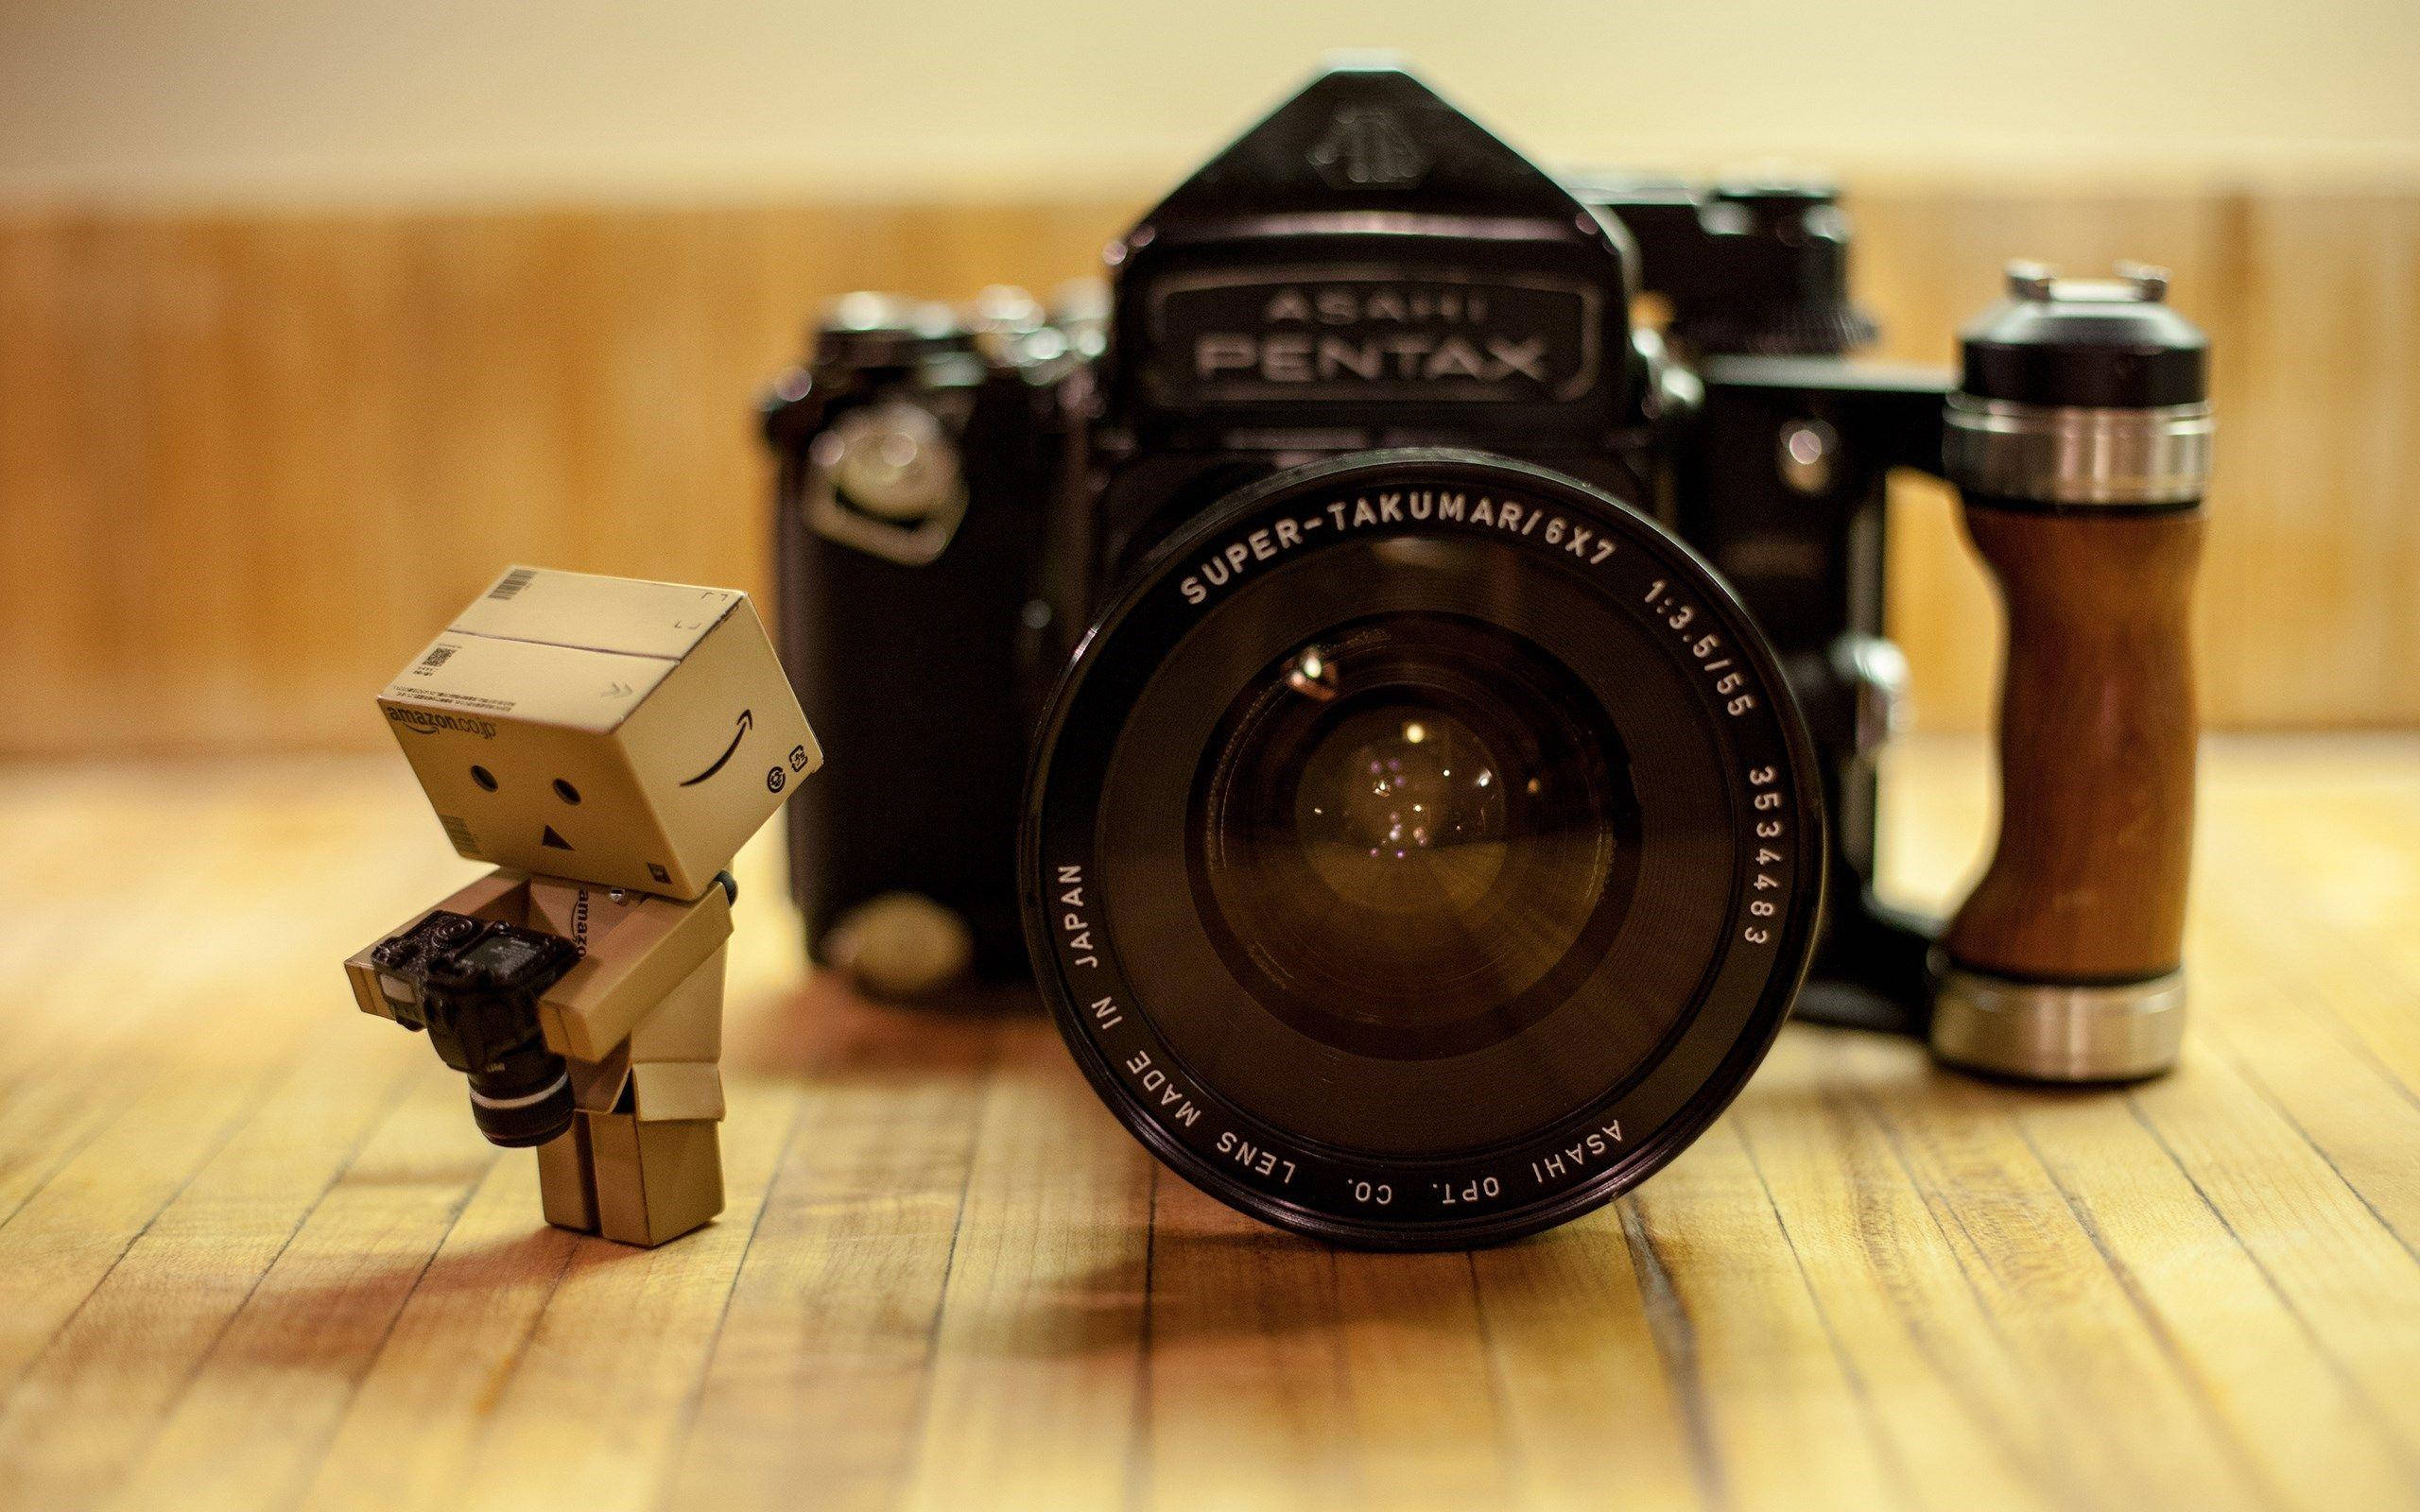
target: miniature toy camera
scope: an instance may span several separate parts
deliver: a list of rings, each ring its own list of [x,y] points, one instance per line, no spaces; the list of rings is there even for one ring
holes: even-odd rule
[[[490,1143],[508,1147],[539,1146],[565,1133],[574,1120],[575,1105],[564,1058],[546,1048],[536,1006],[542,993],[579,960],[580,949],[567,940],[502,923],[438,910],[401,936],[382,942],[372,951],[379,990],[396,1022],[414,1031],[426,1031],[444,1064],[468,1075],[475,1122]]]

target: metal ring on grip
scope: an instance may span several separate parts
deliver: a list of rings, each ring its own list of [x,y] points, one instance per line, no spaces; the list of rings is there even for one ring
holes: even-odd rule
[[[2181,1049],[2187,995],[2182,969],[2140,983],[2084,985],[2028,982],[1938,963],[1937,993],[1929,1037],[1933,1052],[1943,1061],[1975,1070],[2034,1081],[2083,1082],[2135,1080],[2165,1072],[2175,1064]]]
[[[2048,406],[1952,394],[1947,402],[1944,448],[1946,474],[1969,493],[2071,507],[2148,507],[2191,503],[2203,497],[2209,477],[2214,426],[2208,403],[2141,408]]]

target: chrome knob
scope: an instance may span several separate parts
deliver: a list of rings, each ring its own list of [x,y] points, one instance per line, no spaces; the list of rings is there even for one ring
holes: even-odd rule
[[[1802,419],[1789,422],[1778,433],[1776,465],[1783,481],[1794,491],[1811,498],[1828,493],[1834,485],[1841,440],[1838,430],[1822,420]]]
[[[1909,668],[1905,655],[1895,643],[1882,637],[1850,631],[1834,642],[1829,655],[1833,670],[1849,691],[1852,746],[1858,757],[1872,756],[1906,727],[1910,701],[1908,693]]]
[[[814,442],[814,460],[826,471],[836,490],[849,505],[885,521],[911,524],[962,508],[963,482],[956,448],[937,418],[922,406],[900,400],[849,411]]]

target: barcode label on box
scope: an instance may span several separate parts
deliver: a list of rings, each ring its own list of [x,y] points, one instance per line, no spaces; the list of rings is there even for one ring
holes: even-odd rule
[[[440,644],[431,648],[413,670],[413,676],[425,677],[443,665],[455,653],[458,647],[453,644]]]
[[[458,816],[439,815],[441,821],[449,839],[458,853],[467,857],[479,858],[480,853],[475,837],[466,822]]]
[[[534,578],[535,569],[522,568],[508,573],[495,586],[487,597],[496,600],[509,600],[514,597]]]

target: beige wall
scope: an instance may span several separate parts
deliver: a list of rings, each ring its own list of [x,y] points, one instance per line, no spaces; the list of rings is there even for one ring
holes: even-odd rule
[[[1864,5],[1507,0],[8,0],[0,6],[0,198],[419,198],[987,191],[997,196],[1151,185],[1177,171],[1281,93],[1326,48],[1379,44],[1405,49],[1442,84],[1542,157],[1701,167],[1776,154],[1869,174],[1990,166],[2065,175],[2420,176],[2420,5],[2411,0],[1877,0]]]
[[[765,456],[751,425],[751,397],[799,351],[802,321],[840,290],[881,283],[960,298],[999,278],[1043,286],[1084,267],[1135,207],[1110,198],[998,205],[770,203],[749,207],[0,214],[0,756],[389,744],[370,695],[506,561],[763,589],[768,577]],[[2198,621],[2204,714],[2226,729],[2420,724],[2420,194],[1981,192],[1962,182],[1860,193],[1858,286],[1889,332],[1880,356],[1940,363],[1958,321],[1992,299],[1998,261],[2017,249],[2084,268],[2134,254],[2173,266],[2178,306],[2212,332],[2221,441]],[[1991,696],[2000,618],[1937,490],[1910,489],[1893,543],[1892,630],[1909,652],[1924,728],[1979,728]]]
[[[996,278],[1046,284],[1091,266],[1104,237],[1336,44],[1385,40],[1541,157],[1704,167],[1780,151],[1841,168],[1859,221],[1855,282],[1889,331],[1882,356],[1938,363],[2014,252],[2092,269],[2124,254],[2172,265],[2179,306],[2212,330],[2222,435],[2199,627],[2205,713],[2222,727],[2412,725],[2420,704],[2420,1],[2046,0],[2026,8],[1887,0],[1815,24],[1779,2],[1147,5],[1134,0],[857,0],[845,6],[537,0],[0,0],[0,708],[38,711],[0,730],[0,756],[382,744],[368,693],[503,560],[763,587],[765,460],[749,426],[750,396],[798,350],[801,321],[838,290],[876,284],[958,298]],[[1939,498],[1910,497],[1894,550],[1895,619],[1927,727],[1973,728],[1985,720],[1999,631],[1989,595]]]

